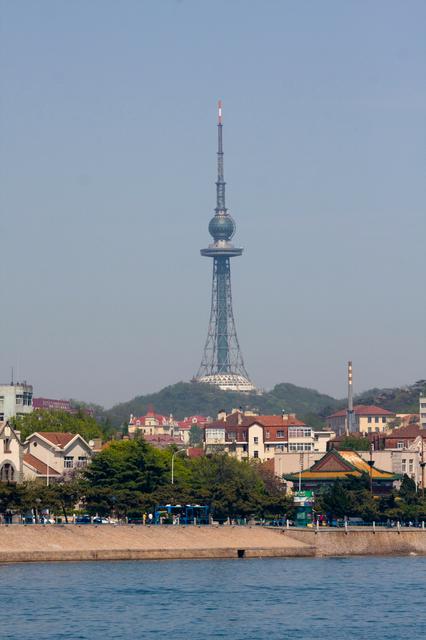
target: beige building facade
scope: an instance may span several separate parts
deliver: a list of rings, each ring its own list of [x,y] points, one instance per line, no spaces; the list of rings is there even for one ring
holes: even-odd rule
[[[86,467],[93,455],[93,451],[89,444],[78,434],[55,432],[36,432],[27,438],[24,444],[23,471],[25,479],[44,478],[48,481],[72,474],[74,470]]]
[[[23,461],[23,449],[19,432],[14,430],[7,422],[0,424],[0,482],[14,482],[19,483],[22,481]]]
[[[372,433],[377,433],[387,431],[389,427],[389,423],[395,418],[395,413],[382,408],[370,405],[358,405],[354,407],[354,431],[365,434]],[[347,423],[347,410],[343,409],[328,416],[326,420],[327,429],[336,433],[336,435],[344,435],[348,428]]]
[[[251,459],[258,459],[263,462],[274,460],[276,456],[286,452],[298,453],[305,452],[325,452],[327,443],[336,434],[329,432],[317,432],[312,429],[296,418],[295,414],[269,415],[259,415],[247,414],[235,409],[230,415],[219,414],[218,420],[205,426],[204,446],[207,453],[213,453],[223,451],[235,456],[238,460]]]

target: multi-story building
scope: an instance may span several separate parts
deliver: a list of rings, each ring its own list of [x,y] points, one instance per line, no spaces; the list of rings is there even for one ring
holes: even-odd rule
[[[171,414],[167,416],[156,413],[152,408],[143,416],[138,417],[131,414],[128,426],[128,430],[129,436],[133,436],[138,433],[144,436],[156,436],[163,435],[174,436],[176,431],[178,431],[178,425]]]
[[[395,418],[395,413],[382,408],[371,405],[358,405],[353,408],[353,431],[363,433],[383,432],[387,430],[390,422]],[[328,416],[326,420],[327,428],[331,431],[335,432],[337,435],[341,435],[348,431],[347,418],[348,411],[345,408]]]
[[[138,434],[142,435],[145,439],[153,444],[163,442],[183,444],[189,444],[191,427],[196,426],[203,428],[212,419],[207,417],[199,415],[195,415],[187,417],[180,421],[175,420],[172,414],[166,416],[156,413],[151,407],[144,416],[136,417],[131,414],[128,426],[129,437],[133,437]]]
[[[422,429],[426,429],[426,395],[420,395],[419,402],[419,408],[420,424]]]
[[[87,466],[93,454],[93,450],[87,442],[78,434],[62,432],[35,432],[24,442],[23,473],[25,479],[44,478],[48,481],[52,479],[57,479],[73,472],[73,470]]]
[[[358,438],[365,438],[370,444],[370,451],[358,451],[359,455],[367,460],[372,456],[373,460],[383,469],[390,472],[402,475],[406,474],[414,480],[418,486],[422,486],[422,482],[426,480],[422,478],[422,462],[426,460],[426,432],[417,423],[384,432],[364,433],[353,434]],[[344,436],[338,436],[329,443],[329,447],[338,449],[344,446]]]
[[[273,460],[277,454],[290,451],[294,452],[305,451],[326,451],[326,443],[334,434],[314,431],[303,422],[297,419],[295,414],[269,415],[248,415],[239,410],[235,410],[229,415],[220,413],[217,421],[206,425],[204,442],[207,453],[223,451],[235,456],[239,459],[255,458],[262,461]]]
[[[33,408],[32,400],[33,398],[33,387],[25,382],[5,385],[0,385],[0,422],[6,422],[11,418],[18,416],[22,416],[32,412]]]

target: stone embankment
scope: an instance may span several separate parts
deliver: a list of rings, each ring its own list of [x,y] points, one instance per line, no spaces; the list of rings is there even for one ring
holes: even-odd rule
[[[351,530],[347,531],[323,529],[318,531],[295,529],[284,530],[259,527],[231,527],[164,526],[64,525],[2,525],[0,529],[0,562],[80,561],[85,560],[176,559],[280,557],[303,557],[347,555],[426,553],[426,531],[417,529],[397,530]]]

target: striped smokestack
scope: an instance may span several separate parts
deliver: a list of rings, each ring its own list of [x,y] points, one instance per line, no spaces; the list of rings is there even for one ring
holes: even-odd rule
[[[354,422],[353,417],[354,419],[353,402],[353,382],[352,365],[352,361],[348,361],[348,405],[347,412],[346,431],[346,435],[354,431]]]

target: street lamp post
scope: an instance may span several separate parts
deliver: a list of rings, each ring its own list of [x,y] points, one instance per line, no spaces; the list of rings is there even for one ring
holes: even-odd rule
[[[171,483],[173,486],[174,482],[174,459],[177,454],[183,451],[184,451],[185,453],[186,449],[178,449],[172,454],[171,469]]]

